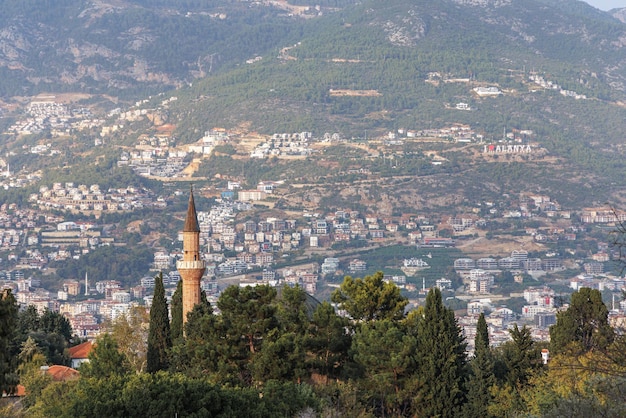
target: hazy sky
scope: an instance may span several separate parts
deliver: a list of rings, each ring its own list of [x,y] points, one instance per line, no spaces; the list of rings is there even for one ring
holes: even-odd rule
[[[626,0],[585,0],[586,2],[599,9],[604,10],[609,10],[615,8],[622,8],[626,7]]]

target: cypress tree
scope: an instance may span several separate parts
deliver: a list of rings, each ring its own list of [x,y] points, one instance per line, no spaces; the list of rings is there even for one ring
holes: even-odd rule
[[[417,365],[417,376],[420,386],[418,391],[417,404],[413,407],[420,412],[420,416],[439,417],[444,418],[461,416],[461,409],[465,399],[466,358],[465,353],[466,344],[454,316],[454,312],[443,305],[441,294],[439,288],[434,288],[429,291],[426,299],[423,315],[418,324],[416,359]]]
[[[179,280],[177,286],[176,290],[172,296],[171,305],[171,333],[172,341],[177,341],[183,337],[183,319],[182,296],[182,280]]]
[[[494,360],[489,345],[489,341],[488,330],[484,315],[481,313],[477,323],[477,331],[475,339],[475,355],[470,364],[471,368],[471,374],[468,383],[468,401],[464,416],[480,418],[489,416],[487,409],[492,400],[490,389],[495,383],[494,371]]]
[[[10,290],[4,290],[0,295],[0,391],[5,391],[8,393],[12,393],[16,382],[11,377],[13,367],[10,352],[10,346],[17,326],[18,318],[18,307],[17,302]]]
[[[152,373],[168,368],[168,351],[172,345],[168,312],[168,308],[164,290],[162,272],[155,279],[155,289],[150,314],[150,321],[147,350],[147,372]]]

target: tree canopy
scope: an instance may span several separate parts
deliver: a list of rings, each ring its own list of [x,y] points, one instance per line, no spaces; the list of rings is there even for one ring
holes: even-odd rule
[[[614,332],[608,322],[608,310],[602,299],[600,291],[588,288],[582,288],[572,294],[570,305],[566,310],[557,313],[557,323],[550,328],[551,346],[551,352],[557,353],[571,347],[571,343],[575,345],[584,352],[594,349],[604,350],[614,340]]]
[[[331,298],[333,302],[337,303],[341,309],[346,311],[351,318],[356,321],[369,321],[385,319],[398,320],[404,318],[404,310],[409,301],[401,295],[399,288],[395,284],[384,281],[382,272],[378,272],[373,275],[354,279],[350,276],[346,276],[339,289],[334,291]]]

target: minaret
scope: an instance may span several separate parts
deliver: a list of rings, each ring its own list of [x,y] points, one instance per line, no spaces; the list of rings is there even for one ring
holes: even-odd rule
[[[200,288],[200,282],[205,270],[205,262],[201,260],[199,240],[200,229],[198,223],[193,194],[191,189],[183,233],[183,259],[177,262],[177,269],[180,274],[183,283],[182,287],[183,291],[182,297],[183,323],[187,322],[187,315],[200,300],[201,291]]]
[[[88,274],[86,270],[85,272],[85,290],[84,294],[85,296],[89,296],[89,289]]]

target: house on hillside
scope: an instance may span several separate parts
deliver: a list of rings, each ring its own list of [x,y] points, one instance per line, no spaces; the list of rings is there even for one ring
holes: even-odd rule
[[[52,377],[52,380],[58,382],[62,382],[74,380],[78,379],[80,375],[79,371],[76,370],[70,367],[59,365],[55,365],[51,366],[43,366],[42,370]]]
[[[77,345],[69,348],[69,354],[71,361],[71,367],[74,369],[78,369],[81,364],[85,362],[89,362],[89,354],[93,348],[93,344],[89,341]]]

